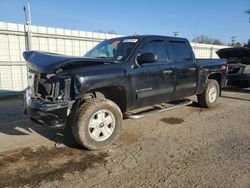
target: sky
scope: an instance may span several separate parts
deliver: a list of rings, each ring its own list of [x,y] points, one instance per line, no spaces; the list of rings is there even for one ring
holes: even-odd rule
[[[0,0],[0,21],[24,24],[24,17],[23,6],[29,1],[31,8],[32,25],[55,27],[88,31],[114,31],[118,34],[124,35],[143,34],[155,34],[173,36],[173,32],[179,32],[178,36],[187,38],[191,40],[195,37],[201,35],[206,35],[212,38],[218,39],[225,43],[231,42],[231,37],[236,35],[236,41],[242,42],[247,42],[250,37],[250,29],[249,16],[244,12],[250,8],[250,0],[122,0],[40,0]]]

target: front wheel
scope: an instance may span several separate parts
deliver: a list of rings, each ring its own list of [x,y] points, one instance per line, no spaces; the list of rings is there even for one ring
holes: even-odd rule
[[[96,150],[101,149],[111,144],[115,140],[119,133],[121,126],[122,118],[122,114],[119,107],[113,102],[109,100],[105,99],[96,98],[88,100],[79,108],[76,119],[76,123],[72,127],[73,134],[77,142],[88,149],[92,150]]]
[[[218,82],[215,80],[210,80],[210,78],[207,82],[206,88],[202,94],[197,95],[198,104],[202,107],[204,107],[209,108],[214,106],[215,105],[216,105],[219,95],[220,91],[220,87]]]

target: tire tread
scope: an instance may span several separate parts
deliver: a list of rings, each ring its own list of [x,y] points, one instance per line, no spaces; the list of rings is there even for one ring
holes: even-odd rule
[[[216,101],[214,103],[210,103],[208,99],[208,90],[209,88],[213,83],[218,89],[217,93],[218,91],[219,93],[220,87],[217,81],[217,80],[212,79],[208,79],[204,92],[201,94],[197,95],[197,98],[199,106],[207,108],[209,108],[215,105],[217,101],[217,98]]]

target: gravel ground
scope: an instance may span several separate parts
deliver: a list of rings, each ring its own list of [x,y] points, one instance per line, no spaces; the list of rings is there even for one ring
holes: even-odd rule
[[[162,113],[158,113],[141,119],[133,120],[124,120],[120,137],[108,150],[93,152],[77,148],[74,145],[70,147],[55,143],[65,142],[68,146],[70,144],[64,139],[62,130],[42,128],[28,121],[22,113],[22,104],[20,99],[0,100],[0,187],[34,187],[110,187],[250,187],[250,89],[229,89],[224,91],[217,106],[212,109],[198,108],[196,102],[189,106]]]

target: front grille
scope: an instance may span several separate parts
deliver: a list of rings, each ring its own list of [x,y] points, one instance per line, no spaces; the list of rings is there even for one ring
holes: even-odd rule
[[[54,77],[54,75],[39,74],[31,71],[28,71],[28,87],[30,94],[32,98],[37,98],[41,99],[55,102],[56,101],[64,101],[68,100],[69,96],[70,87],[71,79],[69,78],[61,78],[59,79]]]
[[[245,66],[242,64],[238,63],[236,64],[229,64],[228,67],[228,74],[240,74]]]
[[[229,68],[228,70],[228,74],[237,74],[240,70],[240,68]]]

